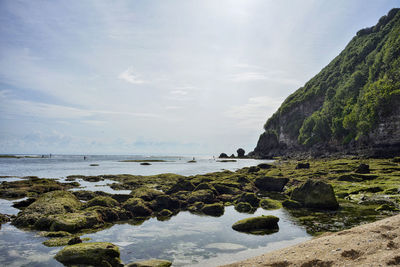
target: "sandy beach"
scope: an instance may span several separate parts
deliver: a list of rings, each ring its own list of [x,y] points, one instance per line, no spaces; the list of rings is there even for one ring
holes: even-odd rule
[[[233,264],[225,265],[226,267],[263,266],[284,267],[289,266],[298,266],[305,267],[320,266],[324,267],[335,266],[400,266],[400,215],[396,215],[373,223],[366,224],[336,233],[328,233],[300,244],[268,253]]]

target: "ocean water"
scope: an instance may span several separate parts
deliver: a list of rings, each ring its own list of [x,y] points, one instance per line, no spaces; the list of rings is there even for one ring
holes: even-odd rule
[[[301,242],[310,238],[303,227],[295,224],[289,214],[283,209],[271,211],[267,211],[260,208],[253,215],[236,212],[232,206],[226,208],[223,216],[219,217],[201,216],[192,214],[188,212],[181,212],[167,221],[159,221],[154,217],[138,225],[130,221],[116,224],[107,229],[82,236],[89,237],[94,241],[106,241],[111,242],[119,246],[121,253],[121,258],[124,263],[152,258],[161,258],[173,261],[173,266],[216,266],[240,260],[282,247]],[[132,156],[86,156],[86,160],[80,155],[52,155],[52,158],[0,158],[0,182],[18,180],[17,177],[30,176],[63,179],[69,175],[77,174],[86,175],[119,174],[153,175],[163,173],[175,173],[183,175],[193,175],[225,170],[235,170],[248,166],[253,166],[267,161],[248,159],[241,159],[236,162],[219,162],[211,157],[195,157],[196,163],[187,163],[194,157],[154,157]],[[23,231],[7,223],[2,225],[0,232],[0,266],[63,266],[52,257],[62,248],[49,248],[41,244],[46,238],[40,237],[36,231]],[[230,226],[236,221],[248,217],[271,214],[279,217],[279,232],[268,235],[251,235],[234,231]],[[106,184],[114,182],[106,180],[94,183],[78,180],[83,188],[89,190],[101,190],[112,193],[129,193],[129,191],[115,191]],[[0,200],[0,212],[7,214],[17,214],[19,210],[11,207],[12,201]],[[124,160],[141,160],[143,159],[159,159],[167,162],[152,162],[150,166],[143,166],[136,162],[120,162]],[[99,166],[90,166],[90,164],[99,164]]]

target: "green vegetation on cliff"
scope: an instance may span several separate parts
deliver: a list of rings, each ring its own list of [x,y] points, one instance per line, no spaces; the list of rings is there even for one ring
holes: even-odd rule
[[[319,73],[302,87],[287,98],[275,114],[265,123],[265,133],[263,133],[255,150],[256,154],[265,155],[267,150],[291,147],[299,147],[306,149],[316,144],[336,146],[341,145],[345,146],[350,143],[355,143],[359,144],[365,142],[380,143],[373,139],[380,138],[371,133],[391,117],[399,114],[400,92],[400,9],[392,9],[387,16],[382,17],[376,26],[360,30],[341,53]],[[389,143],[397,142],[398,136],[391,140],[385,140]],[[396,133],[399,134],[400,129],[395,129]]]

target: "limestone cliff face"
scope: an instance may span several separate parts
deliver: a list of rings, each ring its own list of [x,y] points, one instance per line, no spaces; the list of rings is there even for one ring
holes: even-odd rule
[[[321,156],[335,153],[346,154],[365,154],[373,156],[388,156],[400,154],[400,9],[393,9],[385,16],[380,19],[377,25],[370,28],[360,30],[341,53],[319,73],[302,87],[287,98],[278,110],[264,125],[265,132],[261,134],[256,147],[249,155],[265,158],[286,155],[304,155]]]

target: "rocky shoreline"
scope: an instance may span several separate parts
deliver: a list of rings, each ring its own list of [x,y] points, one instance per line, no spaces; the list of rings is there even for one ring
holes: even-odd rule
[[[51,238],[43,243],[48,246],[64,246],[68,252],[70,246],[81,249],[91,245],[78,237],[86,233],[99,231],[120,222],[128,222],[134,225],[155,216],[160,221],[167,220],[181,211],[188,211],[195,214],[219,217],[224,213],[224,207],[233,205],[237,211],[251,215],[260,207],[264,209],[278,209],[284,207],[298,224],[303,225],[311,235],[347,229],[362,223],[375,221],[398,213],[400,200],[400,159],[351,159],[317,159],[305,161],[283,160],[277,159],[274,164],[260,164],[256,166],[243,168],[234,172],[224,171],[202,175],[186,176],[167,174],[148,176],[122,175],[111,175],[89,176],[76,175],[67,177],[65,182],[34,177],[26,177],[17,181],[0,183],[0,198],[9,199],[26,199],[14,203],[14,207],[21,210],[17,216],[2,216],[4,222],[11,220],[12,224],[19,228],[43,231],[43,236]],[[240,229],[232,229],[258,234],[270,234],[280,230],[277,224],[279,218],[261,218],[241,221]],[[115,182],[108,185],[115,190],[131,190],[131,194],[114,194],[81,190],[67,191],[79,187],[79,179],[90,182],[95,182],[107,179]],[[117,262],[115,256],[113,251],[112,262]],[[97,244],[106,248],[110,245]]]
[[[328,233],[300,244],[268,253],[243,261],[227,265],[224,267],[269,266],[279,267],[300,266],[322,266],[326,267],[335,266],[396,266],[400,265],[400,215],[396,215],[373,223],[366,224],[346,230],[335,233]]]

